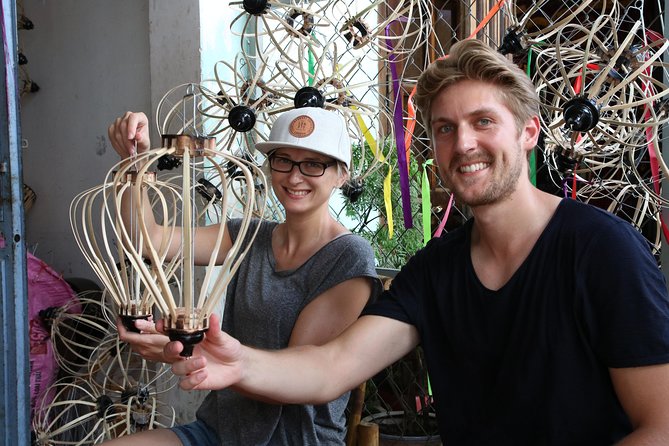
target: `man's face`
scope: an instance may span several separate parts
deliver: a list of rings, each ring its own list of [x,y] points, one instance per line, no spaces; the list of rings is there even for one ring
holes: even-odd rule
[[[457,83],[439,92],[432,103],[431,114],[431,128],[436,161],[442,178],[447,186],[460,202],[473,207],[497,203],[510,197],[516,189],[521,175],[527,176],[526,152],[536,145],[536,138],[533,134],[535,121],[530,122],[529,135],[527,126],[519,132],[511,112],[501,101],[496,92],[497,87],[481,81],[466,80]]]

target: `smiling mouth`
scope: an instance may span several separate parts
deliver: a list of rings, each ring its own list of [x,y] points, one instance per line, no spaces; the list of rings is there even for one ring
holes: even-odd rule
[[[306,196],[309,192],[310,191],[296,190],[286,189],[289,194],[299,196]]]
[[[476,172],[482,170],[486,168],[490,165],[490,163],[486,163],[480,162],[482,163],[478,163],[461,166],[458,170],[462,173],[471,173]]]

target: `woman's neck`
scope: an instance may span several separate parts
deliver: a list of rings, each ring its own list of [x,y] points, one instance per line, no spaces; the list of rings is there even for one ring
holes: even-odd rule
[[[315,253],[336,237],[348,231],[328,214],[327,218],[313,219],[288,219],[276,227],[272,235],[272,247],[278,270],[289,269],[294,269],[302,264]]]

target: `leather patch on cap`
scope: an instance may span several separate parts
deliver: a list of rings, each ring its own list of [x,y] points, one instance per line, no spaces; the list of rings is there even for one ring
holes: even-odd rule
[[[301,115],[294,119],[290,124],[289,129],[289,133],[293,136],[299,138],[303,138],[307,137],[312,134],[315,128],[315,124],[311,117],[305,115]]]

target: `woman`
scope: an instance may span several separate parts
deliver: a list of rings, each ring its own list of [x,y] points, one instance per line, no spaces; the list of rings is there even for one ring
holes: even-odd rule
[[[317,108],[301,108],[285,112],[277,119],[270,132],[269,141],[257,144],[258,149],[267,154],[273,191],[285,210],[285,222],[254,221],[260,228],[247,255],[228,288],[221,328],[247,344],[266,349],[277,349],[295,345],[322,344],[335,337],[356,319],[369,298],[381,289],[374,268],[373,252],[367,242],[350,232],[330,215],[328,203],[331,194],[347,180],[350,161],[350,143],[344,121],[337,113]],[[210,392],[197,412],[197,421],[171,429],[152,430],[113,440],[108,445],[119,446],[124,444],[196,446],[217,445],[342,445],[345,437],[344,411],[349,394],[323,405],[280,405],[228,390]],[[141,152],[150,149],[147,117],[142,113],[127,113],[112,123],[108,133],[112,144],[122,158],[128,158],[135,149]],[[119,336],[147,359],[163,360],[162,349],[169,339],[156,331],[151,321],[137,321],[141,334],[129,332],[119,325]],[[210,227],[197,233],[194,243],[195,259],[206,263],[217,228]],[[224,257],[239,229],[239,221],[231,220],[228,224],[220,258]],[[160,234],[155,221],[144,222]]]

